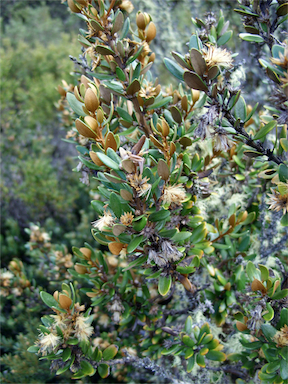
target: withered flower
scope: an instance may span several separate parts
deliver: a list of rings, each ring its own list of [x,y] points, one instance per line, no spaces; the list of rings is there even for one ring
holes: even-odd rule
[[[228,138],[226,134],[221,132],[218,132],[214,134],[213,145],[215,151],[226,151],[234,144],[233,141]]]
[[[166,241],[166,240],[162,242],[161,247],[163,252],[162,256],[169,261],[178,261],[183,255],[177,248],[168,241]]]
[[[121,4],[119,5],[119,9],[120,8],[128,13],[131,13],[133,11],[134,7],[132,3],[130,2],[132,1],[126,0],[122,0]]]
[[[151,264],[151,261],[154,261],[156,265],[160,266],[158,267],[163,267],[167,265],[168,261],[164,254],[156,252],[154,249],[150,249],[148,255],[147,263],[150,264]]]
[[[111,228],[114,223],[114,219],[111,214],[110,211],[105,211],[104,214],[105,215],[101,217],[97,220],[93,222],[92,223],[93,227],[99,229],[99,231],[103,231],[106,227],[110,227]]]
[[[282,210],[284,215],[287,211],[288,213],[288,193],[281,195],[280,193],[273,189],[271,189],[272,193],[267,195],[271,198],[268,200],[268,204],[271,206],[268,208],[274,210],[278,212]]]
[[[214,66],[219,66],[225,68],[231,68],[232,66],[232,60],[233,62],[231,55],[226,49],[222,49],[214,46],[212,45],[207,45],[207,47],[203,49],[203,56],[205,60],[207,68],[209,69]]]
[[[146,177],[142,178],[142,175],[132,174],[131,175],[127,175],[127,179],[129,180],[131,186],[136,190],[138,197],[144,196],[150,192],[152,185],[148,183],[148,180],[150,180]]]
[[[146,99],[155,96],[155,97],[158,95],[160,91],[160,87],[154,87],[154,86],[152,82],[148,82],[143,84],[138,94],[140,96]]]
[[[288,346],[288,325],[286,324],[279,330],[281,331],[277,331],[273,338],[273,340],[277,343],[277,347],[283,348],[282,347]]]
[[[162,201],[164,205],[169,205],[169,206],[173,203],[177,205],[181,205],[185,200],[187,196],[186,195],[185,189],[183,188],[182,184],[178,184],[180,185],[170,186],[164,187],[163,194],[161,198]]]
[[[123,225],[127,226],[132,225],[133,220],[134,216],[132,213],[133,212],[125,212],[122,216],[121,214],[120,220]]]

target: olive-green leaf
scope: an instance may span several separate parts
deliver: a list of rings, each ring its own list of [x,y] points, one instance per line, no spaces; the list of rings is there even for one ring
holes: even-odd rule
[[[54,297],[50,294],[44,291],[41,291],[40,294],[40,296],[42,300],[47,306],[51,308],[52,306],[57,307],[59,306],[58,303]]]
[[[149,221],[154,222],[160,221],[163,220],[167,220],[170,216],[170,212],[168,210],[162,209],[161,210],[154,212],[149,216]]]
[[[161,296],[163,296],[167,295],[170,289],[172,281],[172,278],[170,274],[168,277],[164,276],[161,276],[159,277],[158,290]]]
[[[274,120],[271,121],[259,130],[256,134],[253,139],[256,140],[258,140],[262,138],[268,134],[277,124],[278,123]]]
[[[166,58],[164,58],[164,64],[167,69],[173,76],[182,81],[183,81],[183,76],[184,70],[180,66],[170,59]]]
[[[264,42],[264,39],[259,35],[247,33],[240,33],[239,36],[241,39],[249,42],[261,43]]]
[[[103,352],[103,359],[105,360],[109,360],[113,359],[116,355],[118,351],[118,346],[117,346],[113,344],[106,348]]]
[[[100,160],[101,161],[109,168],[115,170],[119,170],[119,165],[113,160],[103,153],[101,152],[97,152],[97,155]]]
[[[217,361],[221,362],[226,360],[226,354],[220,351],[211,350],[205,355],[207,359],[215,361]]]
[[[82,106],[83,108],[84,104],[80,102],[80,101],[76,99],[75,95],[72,93],[68,92],[66,96],[68,103],[74,112],[78,115],[84,117],[86,116],[86,113],[84,112]]]
[[[233,32],[232,31],[228,31],[224,33],[217,41],[217,45],[220,46],[225,44],[229,41],[232,36]]]
[[[127,248],[127,253],[131,253],[139,246],[142,241],[144,236],[142,235],[134,237],[132,241],[129,244]]]
[[[98,367],[98,372],[101,378],[105,378],[108,377],[109,373],[109,366],[106,364],[100,364]]]
[[[206,92],[208,91],[208,87],[207,86],[197,73],[188,71],[187,71],[185,72],[184,73],[184,80],[187,85],[191,88],[197,90],[203,91]]]

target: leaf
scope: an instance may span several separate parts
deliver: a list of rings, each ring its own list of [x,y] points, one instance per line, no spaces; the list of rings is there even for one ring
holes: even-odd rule
[[[172,52],[172,55],[173,57],[177,62],[179,64],[187,69],[191,70],[193,68],[186,62],[185,57],[180,54],[176,52]]]
[[[127,111],[120,107],[118,107],[116,108],[117,112],[122,119],[130,123],[134,122],[133,121],[133,119]]]
[[[187,366],[187,371],[189,374],[192,370],[195,364],[196,359],[196,355],[194,354],[193,356],[189,358]]]
[[[288,226],[288,212],[286,212],[286,214],[282,216],[282,217],[280,221],[281,225],[284,226]]]
[[[195,343],[191,337],[187,335],[183,335],[182,339],[183,343],[189,347],[191,347],[191,348],[195,346]]]
[[[119,197],[115,192],[111,192],[109,200],[109,206],[117,217],[120,218],[121,214],[122,214],[122,210],[121,203]]]
[[[116,355],[118,351],[118,346],[117,346],[113,344],[106,348],[103,352],[103,359],[105,360],[109,360],[113,359]]]
[[[166,296],[168,293],[170,289],[172,281],[172,278],[170,274],[168,277],[164,276],[160,276],[159,279],[158,286],[158,290],[161,296]]]
[[[42,300],[47,306],[51,308],[54,307],[58,307],[59,305],[55,298],[50,294],[44,291],[41,291],[40,294],[40,296]]]
[[[277,331],[271,324],[267,323],[261,325],[261,329],[264,335],[269,342],[270,342],[274,339],[273,338]]]
[[[157,171],[159,176],[165,181],[167,181],[170,175],[170,171],[168,166],[166,162],[162,159],[161,158],[158,162],[157,167]]]
[[[232,36],[233,32],[231,31],[226,31],[217,41],[217,46],[220,46],[225,44],[229,41]]]
[[[166,58],[164,58],[164,64],[167,69],[173,76],[182,81],[183,81],[183,77],[184,69],[182,69],[178,64],[174,64],[176,63],[170,59]]]
[[[254,276],[255,276],[257,272],[256,273],[256,268],[252,262],[250,261],[248,261],[246,268],[246,272],[250,281],[253,281],[254,280]]]
[[[280,300],[284,298],[288,295],[288,289],[283,289],[280,291],[275,293],[271,298],[274,300]]]
[[[154,222],[165,220],[166,221],[170,216],[170,212],[168,210],[162,209],[161,210],[151,213],[149,217],[149,221]]]
[[[284,380],[288,379],[288,366],[287,361],[283,360],[281,360],[280,365],[280,374],[282,379]]]
[[[70,359],[71,355],[71,349],[69,348],[65,348],[67,349],[64,349],[62,356],[62,360],[65,362]]]
[[[27,349],[28,352],[33,353],[38,353],[39,347],[35,345],[31,346]]]
[[[288,167],[284,164],[280,164],[279,168],[278,169],[278,173],[280,182],[284,182],[285,183],[288,179]]]
[[[241,39],[249,42],[261,43],[265,41],[264,40],[261,36],[253,34],[247,33],[240,33],[239,36]]]
[[[118,32],[123,27],[124,21],[124,17],[122,12],[120,11],[115,18],[113,22],[113,27],[111,33],[114,34]]]
[[[93,138],[94,140],[97,136],[94,131],[90,128],[90,126],[86,124],[79,119],[77,118],[75,122],[76,127],[79,133],[83,136],[89,138]]]
[[[103,153],[101,152],[97,152],[97,155],[100,161],[109,168],[117,171],[118,169],[119,171],[119,165],[113,160]]]
[[[185,324],[184,329],[187,334],[191,333],[192,329],[193,321],[192,322],[192,317],[190,316],[188,316],[185,322]]]
[[[133,238],[133,239],[129,244],[127,248],[127,253],[132,253],[140,244],[143,240],[144,236],[142,235],[138,236]]]
[[[101,378],[105,378],[108,377],[109,373],[109,366],[106,364],[100,364],[98,367],[98,372]]]
[[[258,140],[262,138],[268,134],[277,124],[278,123],[274,120],[272,121],[271,121],[259,130],[256,134],[253,139],[256,140]]]
[[[78,100],[77,99],[73,93],[68,92],[66,96],[68,103],[74,112],[78,115],[84,117],[86,116],[86,113],[84,112],[82,107],[85,105]]]
[[[200,76],[202,76],[204,73],[206,69],[206,63],[202,55],[198,49],[192,48],[190,52],[190,61],[192,65],[195,72]]]
[[[126,90],[127,95],[133,95],[138,92],[141,88],[141,87],[140,83],[138,79],[134,79],[131,84],[130,84]],[[130,118],[131,120],[131,117]]]
[[[124,81],[126,80],[126,76],[124,72],[120,67],[116,67],[116,74],[118,78],[120,81]]]
[[[115,54],[115,52],[110,48],[106,46],[98,45],[95,48],[96,52],[102,55],[110,55],[114,56]]]
[[[207,359],[211,360],[216,361],[222,362],[226,360],[227,357],[226,354],[220,351],[211,350],[205,355]]]
[[[262,317],[265,319],[263,320],[270,321],[273,319],[274,315],[274,311],[270,304],[268,303],[266,303],[266,308],[268,311],[269,312],[263,315],[262,313]]]
[[[239,118],[243,121],[245,121],[247,113],[246,110],[246,104],[244,98],[241,96],[239,96],[239,98],[235,106],[235,115],[237,119]]]
[[[206,92],[208,91],[208,87],[200,77],[199,75],[198,75],[194,72],[186,71],[184,74],[184,80],[185,82],[190,88]]]

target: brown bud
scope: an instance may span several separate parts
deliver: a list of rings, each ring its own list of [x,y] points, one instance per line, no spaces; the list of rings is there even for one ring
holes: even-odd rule
[[[187,277],[182,275],[183,274],[179,274],[178,279],[182,285],[183,285],[186,290],[191,292],[195,292],[195,286],[193,286]]]
[[[80,247],[80,252],[84,255],[85,259],[89,260],[91,257],[92,252],[91,251],[89,248],[83,247],[81,249]]]
[[[59,295],[59,291],[55,291],[53,294],[54,299],[58,302]]]
[[[103,109],[98,109],[97,114],[97,119],[100,124],[102,124],[104,119],[104,114],[102,110]]]
[[[81,12],[80,8],[77,7],[73,0],[67,0],[68,5],[70,9],[73,13],[79,13]]]
[[[98,123],[96,119],[90,116],[85,116],[84,120],[86,124],[87,123],[90,126],[93,131],[97,132],[98,128]]]
[[[237,330],[241,332],[246,330],[248,329],[246,325],[246,324],[243,323],[239,321],[236,322],[236,328],[239,329]]]
[[[154,52],[152,52],[152,53],[149,57],[148,63],[153,62],[154,62],[156,56]]]
[[[110,251],[113,255],[119,255],[120,251],[123,249],[124,245],[124,244],[116,242],[112,242],[108,244],[108,247]]]
[[[146,35],[146,39],[147,43],[148,43],[153,40],[156,36],[156,27],[154,23],[152,22],[151,22],[148,27]]]
[[[137,14],[136,19],[136,23],[138,28],[142,30],[145,30],[146,26],[145,18],[143,12],[142,14],[141,12]]]
[[[69,297],[63,294],[59,294],[59,303],[62,308],[68,310],[72,302],[72,299]]]
[[[88,1],[86,0],[76,0],[74,1],[82,6],[86,7],[88,5]]]
[[[191,89],[193,103],[195,104],[199,99],[200,95],[200,91],[199,90]]]
[[[90,112],[94,113],[98,107],[99,106],[99,102],[97,97],[96,95],[91,88],[88,88],[86,91],[84,101],[86,107]]]
[[[169,134],[170,128],[168,124],[164,118],[162,121],[162,133],[164,137],[168,136]]]
[[[66,92],[64,88],[59,85],[58,86],[57,88],[59,93],[62,97],[65,97],[66,96]]]
[[[87,268],[81,265],[77,264],[74,266],[74,268],[76,271],[77,272],[81,274],[83,274],[87,273]]]

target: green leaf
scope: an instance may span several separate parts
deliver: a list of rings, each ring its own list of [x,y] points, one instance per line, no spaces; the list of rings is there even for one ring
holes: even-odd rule
[[[237,119],[239,118],[243,121],[245,121],[247,115],[246,108],[246,104],[244,99],[240,94],[240,96],[235,106],[235,115]]]
[[[184,330],[187,334],[191,333],[192,329],[193,321],[192,322],[192,317],[190,316],[188,316],[185,322]]]
[[[211,351],[210,351],[205,355],[207,359],[211,360],[216,361],[222,362],[226,360],[226,354],[220,351],[217,351],[213,350]]]
[[[97,152],[97,155],[100,160],[101,161],[109,168],[115,170],[119,170],[119,165],[113,160],[103,153],[101,152]]]
[[[128,122],[131,123],[133,122],[133,119],[126,110],[120,107],[118,107],[116,108],[118,115],[119,113],[119,115],[123,120]]]
[[[53,296],[48,293],[44,291],[41,291],[40,294],[40,296],[42,300],[47,306],[51,308],[54,307],[59,307],[59,305],[58,303]]]
[[[35,345],[31,346],[27,349],[28,352],[33,353],[38,353],[39,347]]]
[[[158,290],[161,296],[166,296],[168,293],[170,289],[172,281],[172,278],[170,274],[168,277],[164,276],[161,276],[159,277]]]
[[[78,115],[84,117],[86,116],[86,113],[84,112],[82,106],[83,108],[84,104],[80,102],[80,101],[76,99],[75,95],[72,93],[68,92],[66,96],[68,103],[74,112]]]
[[[272,307],[269,303],[266,303],[266,308],[268,311],[269,312],[263,315],[264,320],[269,321],[271,321],[273,319],[274,315],[274,311]]]
[[[269,271],[267,267],[261,264],[258,265],[258,266],[260,270],[261,274],[261,281],[266,281],[269,277]]]
[[[106,364],[100,364],[98,367],[98,372],[101,378],[105,378],[108,377],[109,373],[109,366]]]
[[[288,179],[288,167],[284,164],[280,164],[279,169],[278,167],[278,171],[279,179],[280,181],[285,183]]]
[[[229,41],[232,36],[233,32],[232,31],[228,31],[224,33],[217,41],[217,46],[220,46],[225,44]]]
[[[162,221],[166,220],[165,221],[170,217],[170,212],[168,210],[162,209],[161,210],[151,213],[149,217],[149,221],[154,222]]]
[[[148,256],[144,255],[140,257],[137,257],[137,259],[133,260],[128,266],[123,269],[123,273],[124,272],[131,269],[132,268],[139,265],[143,264],[147,260]]]
[[[288,212],[286,212],[286,214],[282,216],[282,217],[280,221],[281,225],[284,226],[288,226]]]
[[[62,360],[65,362],[70,359],[71,355],[71,349],[69,348],[65,348],[67,349],[64,349],[62,356]]]
[[[255,34],[245,33],[240,33],[239,36],[241,39],[249,42],[253,42],[260,43],[264,42],[264,39],[260,36]]]
[[[177,243],[178,242],[186,240],[192,235],[192,233],[187,231],[183,231],[176,233],[172,238],[173,241]]]
[[[156,98],[154,103],[147,108],[147,110],[151,110],[155,109],[160,108],[171,102],[172,98],[173,97],[169,96],[163,98],[161,94],[160,98],[159,96]]]
[[[170,59],[168,58],[164,58],[164,64],[168,71],[175,77],[179,80],[183,81],[183,76],[184,70],[180,66]]]
[[[118,346],[117,346],[113,344],[106,348],[103,352],[103,359],[105,360],[109,360],[113,359],[116,355],[118,351]]]
[[[129,244],[127,248],[127,253],[132,253],[140,244],[143,240],[144,236],[142,235],[134,237],[130,243]]]
[[[267,323],[261,325],[261,329],[264,335],[270,343],[273,339],[273,338],[277,331],[271,324]]]
[[[190,373],[194,367],[196,359],[196,355],[194,354],[193,356],[189,358],[187,365],[187,372]]]
[[[176,270],[178,270],[176,271],[182,274],[189,274],[195,272],[195,267],[193,266],[177,266]]]
[[[189,347],[194,347],[195,345],[195,343],[192,338],[187,335],[184,335],[182,338],[183,343]]]
[[[94,375],[96,371],[94,367],[87,361],[85,360],[81,360],[80,364],[82,369],[82,371],[85,375],[86,376],[92,376]]]
[[[282,379],[284,380],[288,379],[288,366],[287,361],[283,360],[281,360],[280,365],[280,374]]]
[[[60,375],[67,371],[69,369],[71,362],[68,362],[67,364],[60,368],[56,371],[56,375]]]
[[[267,135],[277,124],[278,123],[274,120],[272,121],[271,121],[259,130],[256,134],[253,139],[256,140],[260,139]]]
[[[284,298],[288,295],[288,289],[283,289],[280,291],[275,293],[271,298],[274,300],[280,300]]]
[[[259,104],[258,101],[254,106],[250,113],[249,113],[244,121],[245,122],[249,121],[251,117],[252,117],[256,110]]]
[[[112,192],[111,192],[109,200],[109,206],[115,215],[116,215],[119,219],[122,213],[122,209],[121,204],[119,197],[116,193]]]
[[[252,262],[250,261],[248,261],[246,268],[246,272],[250,281],[253,281],[255,276],[256,276],[257,273],[256,268]]]
[[[199,354],[197,354],[196,357],[196,361],[199,366],[203,368],[205,368],[206,364],[205,365],[205,360],[204,356],[203,356]]]

